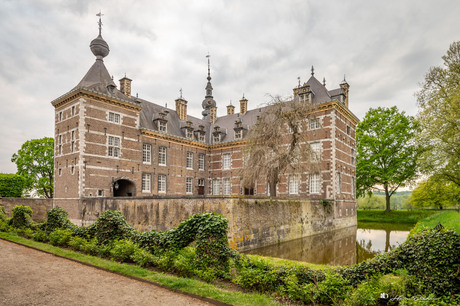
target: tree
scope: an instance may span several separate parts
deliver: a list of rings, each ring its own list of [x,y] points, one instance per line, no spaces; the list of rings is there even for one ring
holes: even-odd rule
[[[420,162],[422,171],[428,174],[435,174],[460,186],[460,69],[460,42],[455,42],[450,45],[446,55],[441,58],[444,60],[444,67],[432,67],[426,75],[420,91],[416,93],[418,102],[420,109],[417,116],[421,126],[421,130],[417,137],[418,141],[425,149],[421,155]]]
[[[263,109],[255,124],[249,132],[248,142],[244,150],[245,158],[244,156],[245,164],[241,173],[244,186],[253,186],[256,180],[265,177],[269,187],[270,196],[276,196],[276,186],[282,176],[288,169],[295,173],[301,173],[305,168],[309,166],[313,169],[316,163],[311,163],[313,152],[308,142],[307,124],[305,119],[311,116],[311,108],[308,104],[296,100],[290,101],[285,101],[279,97],[274,97],[271,103]]]
[[[0,196],[5,197],[20,197],[22,196],[26,181],[25,178],[19,175],[15,174],[4,174],[0,173]]]
[[[357,205],[359,209],[384,209],[385,207],[385,200],[383,196],[370,193],[371,194],[367,194],[363,197],[359,197],[357,200]]]
[[[26,190],[36,189],[39,195],[43,195],[47,198],[53,198],[54,162],[54,138],[45,137],[45,138],[26,141],[18,152],[13,155],[11,161],[17,164],[17,174],[23,176],[26,180]]]
[[[418,147],[414,142],[414,137],[417,130],[417,124],[413,117],[406,116],[404,112],[399,112],[396,106],[389,108],[384,108],[370,109],[366,114],[363,120],[357,125],[357,184],[358,196],[376,189],[382,189],[385,193],[386,211],[391,211],[390,198],[398,188],[404,186],[409,182],[416,177],[417,169],[416,161],[420,151]]]
[[[460,198],[460,187],[453,182],[441,179],[435,176],[433,176],[418,184],[418,186],[413,190],[411,199],[410,201],[413,206],[420,207],[437,207],[442,210],[444,207],[455,206],[459,204]]]

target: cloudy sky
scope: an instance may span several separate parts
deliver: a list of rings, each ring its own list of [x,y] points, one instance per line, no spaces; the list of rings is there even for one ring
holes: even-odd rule
[[[414,95],[430,66],[442,65],[442,57],[452,41],[460,40],[460,4],[457,0],[445,1],[396,0],[382,1],[357,0],[341,1],[264,1],[260,0],[232,1],[140,1],[0,0],[0,7],[0,123],[0,173],[15,173],[16,169],[10,158],[26,140],[53,136],[54,112],[50,102],[75,87],[96,59],[89,50],[89,42],[98,35],[96,12],[103,11],[103,36],[112,50],[105,60],[106,66],[116,81],[125,75],[133,80],[132,93],[153,102],[173,106],[181,88],[188,103],[189,114],[200,117],[207,71],[206,54],[211,53],[212,82],[219,115],[225,115],[225,106],[232,101],[238,111],[239,100],[244,93],[249,102],[249,109],[269,101],[267,94],[289,96],[297,83],[297,76],[304,82],[309,78],[311,66],[315,66],[315,76],[321,81],[325,76],[328,89],[336,88],[345,75],[350,87],[350,109],[361,119],[370,107],[397,105],[401,109],[412,115],[416,114],[417,108]]]

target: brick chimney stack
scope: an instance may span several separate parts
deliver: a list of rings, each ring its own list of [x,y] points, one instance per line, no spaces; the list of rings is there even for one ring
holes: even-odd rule
[[[119,80],[120,84],[120,91],[125,95],[129,97],[131,97],[131,84],[132,80],[128,78],[126,76]]]

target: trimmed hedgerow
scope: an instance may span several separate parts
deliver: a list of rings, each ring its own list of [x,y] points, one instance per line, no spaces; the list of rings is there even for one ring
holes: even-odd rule
[[[120,211],[109,209],[101,214],[97,221],[87,228],[83,233],[91,238],[95,237],[99,244],[108,244],[113,241],[118,240],[122,240],[131,237],[134,232],[134,230],[126,221],[123,215]]]
[[[68,213],[63,208],[59,207],[56,207],[51,209],[51,210],[47,212],[47,218],[46,222],[42,225],[42,228],[44,228],[47,234],[48,234],[57,229],[72,229],[77,226],[72,224],[68,218]]]
[[[26,180],[23,176],[15,174],[4,174],[0,173],[0,196],[5,197],[21,197],[24,189],[25,189],[26,185]]]

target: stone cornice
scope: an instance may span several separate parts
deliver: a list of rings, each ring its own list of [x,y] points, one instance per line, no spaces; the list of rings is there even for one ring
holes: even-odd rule
[[[149,137],[153,137],[157,139],[161,139],[167,141],[183,144],[187,144],[187,145],[199,148],[205,149],[209,149],[210,145],[196,141],[191,140],[186,138],[175,136],[169,134],[156,131],[149,129],[144,128],[140,128],[140,130],[141,134],[146,136]]]
[[[51,104],[56,108],[62,106],[80,96],[90,98],[97,101],[114,105],[127,109],[137,111],[141,111],[142,107],[141,107],[140,103],[130,101],[107,95],[89,89],[83,88],[76,88],[52,101]]]

